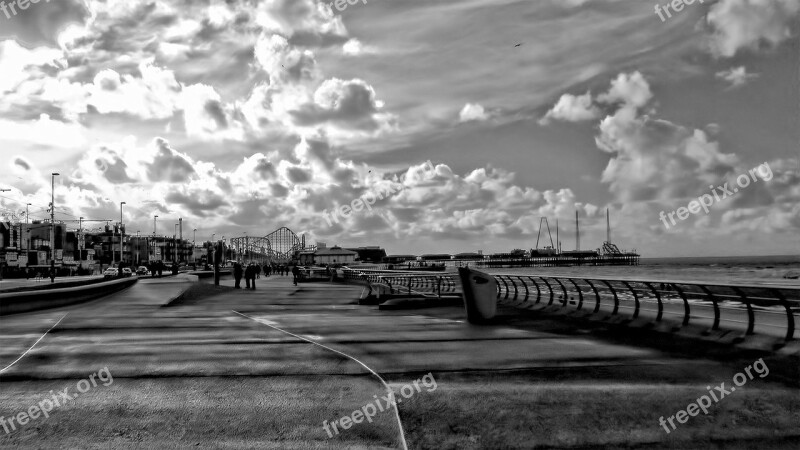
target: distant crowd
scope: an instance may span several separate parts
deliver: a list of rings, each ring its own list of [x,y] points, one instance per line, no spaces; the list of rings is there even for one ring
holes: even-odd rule
[[[271,276],[273,272],[277,275],[284,276],[292,273],[294,285],[297,285],[301,273],[299,267],[295,265],[290,268],[286,265],[277,265],[273,266],[269,264],[262,265],[252,262],[245,265],[238,261],[233,263],[233,273],[235,281],[235,289],[241,289],[241,279],[244,278],[246,283],[246,289],[251,289],[255,290],[256,285],[255,280],[260,277],[262,273],[267,277]]]

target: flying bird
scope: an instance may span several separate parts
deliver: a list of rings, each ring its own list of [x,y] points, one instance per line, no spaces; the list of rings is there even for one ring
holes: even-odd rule
[[[519,43],[514,46],[516,49],[516,47],[520,47],[522,44],[523,43]]]

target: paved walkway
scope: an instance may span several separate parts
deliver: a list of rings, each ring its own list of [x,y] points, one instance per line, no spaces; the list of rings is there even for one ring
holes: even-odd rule
[[[385,394],[382,385],[355,358],[382,376],[396,391],[430,373],[438,381],[436,390],[424,389],[398,408],[410,448],[488,448],[537,442],[548,445],[573,442],[569,422],[587,420],[571,408],[590,405],[609,392],[655,392],[677,382],[695,397],[703,394],[710,379],[729,379],[729,368],[712,361],[679,359],[654,350],[605,343],[580,333],[565,335],[501,325],[478,327],[465,324],[461,308],[447,307],[408,311],[384,311],[356,304],[361,287],[323,283],[291,285],[291,277],[260,278],[256,290],[232,290],[233,280],[224,280],[219,288],[178,278],[144,279],[125,291],[81,305],[0,318],[0,416],[8,418],[67,388],[75,394],[78,382],[104,370],[113,375],[113,383],[92,387],[78,399],[6,434],[0,433],[0,447],[205,448],[401,448],[396,418],[388,411],[329,438],[322,425],[361,409]],[[654,443],[668,437],[658,426],[657,417],[675,412],[670,405],[648,413],[640,435],[617,429],[597,436],[578,431],[587,442]],[[515,426],[516,421],[496,415],[513,406],[514,415],[539,414],[546,431]],[[572,392],[543,414],[536,406],[547,399],[542,389],[554,389],[557,396]],[[623,407],[608,405],[611,422],[618,426]],[[547,422],[553,414],[558,417],[575,416],[562,424]],[[161,306],[191,286],[185,297],[167,306]],[[325,345],[338,353],[308,343],[285,332]],[[694,398],[678,397],[683,406]],[[607,383],[607,389],[591,390]]]

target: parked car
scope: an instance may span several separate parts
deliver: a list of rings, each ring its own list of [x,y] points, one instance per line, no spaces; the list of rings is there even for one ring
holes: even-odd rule
[[[143,266],[139,266],[136,270],[136,274],[139,275],[147,275],[149,271],[148,271],[147,267]]]
[[[132,270],[130,268],[126,267],[122,269],[122,273],[123,277],[131,277],[133,274]]]
[[[118,269],[116,268],[107,268],[103,273],[103,275],[104,279],[115,278],[118,276]]]

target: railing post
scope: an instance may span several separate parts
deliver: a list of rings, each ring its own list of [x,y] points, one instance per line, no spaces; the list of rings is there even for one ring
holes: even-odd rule
[[[518,278],[525,288],[525,297],[523,301],[524,302],[528,300],[529,296],[529,289],[527,284],[521,276],[518,276]]]
[[[610,282],[603,280],[603,282],[611,291],[613,295],[614,299],[614,308],[612,312],[612,315],[616,315],[618,312],[619,305],[619,301],[618,296],[616,291],[610,283]]]
[[[552,278],[561,286],[562,290],[563,296],[562,306],[566,307],[568,303],[568,296],[566,288],[559,278]]]
[[[582,309],[583,301],[583,296],[582,292],[580,288],[575,281],[575,279],[571,278],[570,277],[570,282],[574,285],[577,291],[579,296],[579,300],[577,308],[577,310],[581,310]]]
[[[699,284],[699,286],[712,302],[714,311],[714,321],[711,330],[715,331],[719,329],[720,319],[720,309],[716,300],[712,292],[705,286]],[[687,300],[676,285],[676,291],[677,289],[683,298],[685,302]],[[689,305],[687,301],[686,307],[688,312]],[[688,319],[685,323],[688,324]]]
[[[552,305],[554,300],[554,292],[552,287],[545,277],[540,277],[545,283],[549,289],[550,295],[548,306]]]
[[[658,304],[658,312],[657,316],[656,321],[659,322],[662,320],[663,312],[663,305],[660,294],[652,285],[650,282],[644,282],[644,283],[653,293],[656,297]]]
[[[635,305],[635,310],[632,319],[637,319],[640,311],[640,303],[638,295],[634,288],[626,281],[622,281],[623,284],[630,290],[634,297]]]
[[[517,300],[518,296],[518,289],[516,284],[513,280],[513,277],[509,276],[509,280],[512,284],[514,288],[515,296],[514,294],[514,299]]]
[[[592,282],[588,279],[584,279],[585,282],[587,282],[593,291],[595,295],[596,299],[596,304],[593,313],[597,313],[599,311],[600,307],[601,300],[600,295],[597,289]]]
[[[508,299],[509,294],[509,290],[508,285],[505,280],[505,277],[503,276],[499,276],[500,280],[502,281],[505,288],[505,295],[504,300],[507,299]],[[498,288],[499,290],[499,286],[498,284]]]
[[[748,316],[748,327],[746,331],[745,335],[754,335],[754,329],[755,315],[750,301],[746,294],[740,289],[737,287],[732,288],[736,294],[739,295],[743,302],[746,304]]]
[[[531,280],[536,288],[537,292],[537,296],[536,303],[539,303],[541,295],[540,289],[538,285],[532,276],[527,277]]]
[[[786,341],[790,341],[793,339],[795,328],[795,322],[793,314],[792,315],[791,305],[786,299],[782,292],[777,289],[770,289],[778,298],[781,304],[785,308],[787,316],[787,333],[785,339]]]

